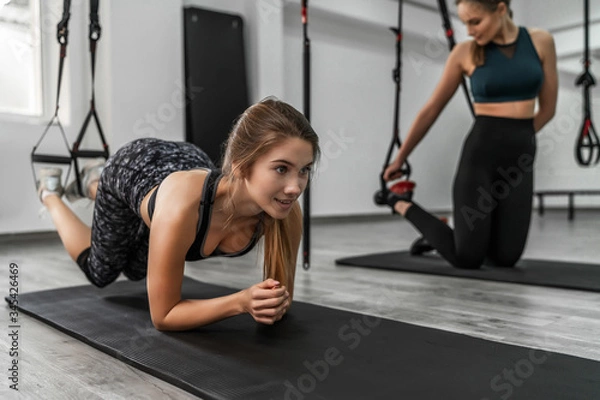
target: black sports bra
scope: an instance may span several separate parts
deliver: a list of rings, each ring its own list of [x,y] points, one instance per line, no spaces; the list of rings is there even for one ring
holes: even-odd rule
[[[186,256],[186,261],[195,261],[207,258],[219,256],[230,257],[242,256],[252,250],[257,243],[261,234],[262,221],[258,223],[253,235],[248,245],[243,249],[234,253],[224,253],[217,248],[213,253],[207,256],[202,253],[208,230],[210,223],[212,209],[216,194],[216,187],[222,176],[219,170],[208,170],[209,172],[205,180],[199,210],[199,216],[197,232],[195,240],[188,250]],[[147,207],[150,220],[152,219],[156,201],[156,196],[160,188],[160,184],[149,198]]]

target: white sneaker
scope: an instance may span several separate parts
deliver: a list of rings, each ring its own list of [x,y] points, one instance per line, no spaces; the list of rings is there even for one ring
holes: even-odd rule
[[[62,169],[54,167],[41,168],[40,173],[39,180],[37,183],[38,196],[42,202],[44,197],[50,194],[54,194],[61,197],[64,191],[61,183]]]
[[[71,182],[65,189],[65,195],[69,201],[72,203],[78,200],[86,198],[91,199],[89,189],[90,185],[99,180],[106,161],[102,159],[91,161],[85,164],[81,172],[80,177],[82,185],[82,190],[84,191],[83,196],[79,193],[77,179]]]

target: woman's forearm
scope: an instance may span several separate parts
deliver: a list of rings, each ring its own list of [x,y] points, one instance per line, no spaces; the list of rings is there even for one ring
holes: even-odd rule
[[[404,162],[429,130],[437,118],[439,114],[432,109],[427,107],[421,110],[414,121],[409,130],[406,138],[402,144],[396,158]]]
[[[187,299],[179,301],[164,317],[160,318],[152,317],[153,323],[158,330],[165,331],[174,331],[187,330],[206,325],[227,318],[244,313],[245,311],[242,305],[242,292],[238,292],[227,296],[209,299]]]
[[[536,133],[540,131],[553,117],[554,116],[554,112],[544,112],[542,109],[535,114],[533,123],[534,125],[534,129]]]

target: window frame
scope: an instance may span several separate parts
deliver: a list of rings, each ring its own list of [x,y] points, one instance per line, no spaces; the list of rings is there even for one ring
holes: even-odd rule
[[[52,115],[50,108],[51,104],[51,94],[56,92],[51,89],[50,74],[56,74],[57,67],[46,68],[53,63],[49,63],[47,51],[45,47],[48,37],[56,27],[48,21],[47,27],[42,25],[42,9],[45,8],[42,0],[29,0],[29,6],[31,18],[30,31],[31,39],[34,47],[33,52],[34,67],[33,78],[34,81],[33,86],[34,105],[27,110],[7,107],[0,109],[0,121],[13,122],[17,122],[40,123]]]

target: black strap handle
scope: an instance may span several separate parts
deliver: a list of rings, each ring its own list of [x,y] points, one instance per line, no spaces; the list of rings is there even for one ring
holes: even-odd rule
[[[79,191],[83,196],[83,190],[79,173],[78,158],[98,158],[103,157],[107,159],[109,155],[109,149],[105,139],[95,107],[95,78],[96,44],[102,34],[98,16],[99,0],[90,0],[90,14],[89,35],[91,59],[91,68],[92,90],[90,105],[90,109],[84,121],[77,138],[72,147],[70,148],[63,128],[58,116],[61,85],[65,58],[67,53],[71,0],[64,0],[62,17],[57,26],[57,39],[60,46],[58,80],[57,89],[56,106],[54,115],[46,127],[31,153],[31,159],[34,181],[38,182],[35,170],[34,163],[69,164],[69,170],[65,178],[66,182],[70,174],[72,162],[75,167],[75,173]],[[52,125],[56,125],[59,129],[69,156],[53,154],[37,154],[37,150]],[[102,150],[80,150],[80,146],[89,123],[93,118],[99,133],[102,144]]]
[[[101,29],[98,12],[99,8],[99,0],[90,0],[90,4],[89,43],[91,62],[91,93],[90,108],[82,125],[76,140],[73,145],[72,151],[72,155],[75,166],[75,172],[78,185],[78,192],[83,196],[84,192],[79,171],[78,158],[98,158],[102,157],[108,160],[109,154],[109,148],[107,143],[96,111],[95,102],[95,77],[96,55],[97,42],[100,38],[101,34]],[[89,124],[92,118],[96,126],[101,142],[102,150],[80,150],[80,146],[88,129]]]
[[[310,123],[310,95],[311,75],[310,71],[311,61],[311,54],[310,39],[308,36],[308,0],[301,0],[301,18],[303,29],[303,111],[306,118]],[[306,186],[303,196],[303,269],[307,271],[310,267],[310,215],[311,213],[310,182]]]
[[[575,86],[583,86],[583,113],[584,119],[575,146],[575,157],[579,165],[587,167],[588,166],[597,165],[600,161],[600,139],[597,134],[591,118],[591,100],[590,89],[597,84],[590,70],[591,63],[589,53],[589,0],[584,0],[584,58],[583,62],[584,68],[584,72],[576,79]]]
[[[389,27],[390,31],[395,35],[396,40],[395,44],[396,56],[396,61],[395,66],[392,72],[392,78],[395,84],[394,115],[393,132],[391,141],[387,151],[382,170],[379,177],[380,181],[380,189],[375,196],[375,203],[379,205],[385,204],[384,200],[389,190],[386,182],[384,178],[384,173],[390,162],[395,148],[401,149],[402,143],[400,133],[400,104],[402,85],[402,51],[403,29],[403,1],[400,0],[398,4],[398,18],[397,27]],[[409,161],[405,160],[401,170],[405,178],[409,179],[412,170]]]
[[[70,156],[49,155],[41,154],[35,154],[33,155],[32,156],[32,161],[35,162],[43,163],[58,164],[70,164],[72,160]]]
[[[34,163],[62,164],[69,165],[68,171],[65,177],[65,181],[67,181],[71,170],[71,162],[72,158],[67,139],[62,125],[58,116],[60,104],[61,85],[65,59],[67,54],[68,36],[68,26],[70,18],[70,14],[71,0],[64,0],[63,5],[63,11],[61,19],[57,25],[57,40],[60,46],[59,53],[59,62],[56,99],[54,115],[46,126],[40,138],[33,148],[30,156],[34,182],[37,186],[37,178]],[[46,154],[38,154],[36,151],[52,125],[57,125],[68,155]]]

